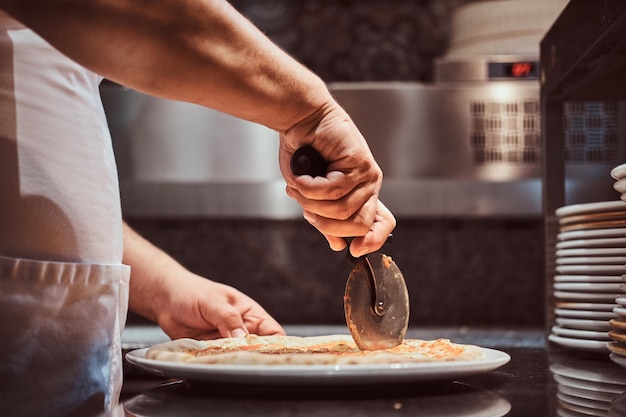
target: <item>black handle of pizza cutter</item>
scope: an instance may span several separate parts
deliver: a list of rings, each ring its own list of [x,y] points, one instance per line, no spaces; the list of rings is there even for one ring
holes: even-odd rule
[[[290,162],[290,167],[294,175],[309,175],[313,177],[320,176],[326,176],[328,169],[328,163],[313,147],[308,145],[300,148],[294,153]],[[374,290],[374,298],[372,301],[372,310],[376,315],[381,316],[385,314],[386,299],[385,294],[384,280],[382,280],[382,274],[376,274],[366,255],[358,258],[351,255],[350,250],[351,238],[345,238],[348,247],[347,252],[348,261],[354,266],[357,262],[365,262],[370,273],[369,275],[372,279]],[[389,238],[393,237],[390,233]]]
[[[290,162],[290,167],[293,174],[298,176],[303,175],[308,175],[314,177],[325,177],[328,171],[328,163],[312,146],[306,145],[295,151]]]

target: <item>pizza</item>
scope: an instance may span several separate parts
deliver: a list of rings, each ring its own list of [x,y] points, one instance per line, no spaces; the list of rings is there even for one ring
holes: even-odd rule
[[[244,365],[336,365],[369,364],[388,364],[414,362],[430,362],[480,360],[483,356],[483,350],[478,346],[452,343],[449,339],[429,340],[405,339],[402,344],[390,349],[368,351],[359,349],[349,335],[336,335],[305,337],[289,336],[260,336],[251,334],[244,337],[209,340],[198,340],[186,338],[169,341],[153,346],[146,351],[145,358],[153,360],[197,364]]]

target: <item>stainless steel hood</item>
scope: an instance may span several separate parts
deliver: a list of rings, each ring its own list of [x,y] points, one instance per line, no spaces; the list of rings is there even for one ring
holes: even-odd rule
[[[366,137],[385,175],[381,197],[397,216],[535,217],[541,215],[541,170],[542,148],[538,80],[529,79],[509,81],[440,82],[430,85],[414,83],[345,83],[329,85],[333,95],[348,111]],[[277,165],[278,135],[267,128],[197,106],[154,98],[111,84],[104,84],[102,94],[112,133],[119,169],[123,208],[126,216],[147,217],[232,217],[286,219],[301,217],[301,209],[284,193],[284,182]],[[570,196],[582,201],[596,201],[607,193],[588,180],[590,171],[613,165],[617,157],[610,149],[586,149],[596,136],[621,136],[623,129],[620,120],[623,108],[601,103],[591,103],[579,108],[575,104],[567,108],[569,136],[589,139],[566,144],[569,175],[565,185]],[[595,121],[591,130],[585,120]]]
[[[472,141],[472,129],[478,116],[471,109],[478,103],[487,103],[507,92],[515,91],[519,100],[537,100],[538,88],[535,81],[493,84],[481,83],[478,88],[452,84],[447,87],[414,83],[346,83],[329,85],[332,93],[351,115],[366,137],[385,174],[382,199],[399,216],[539,216],[541,209],[539,160],[534,157],[527,161],[487,161]],[[215,216],[283,219],[301,217],[301,209],[284,193],[284,183],[277,165],[278,135],[264,127],[193,105],[154,98],[106,82],[101,89],[111,129],[119,167],[123,208],[126,216],[145,217],[180,217]]]

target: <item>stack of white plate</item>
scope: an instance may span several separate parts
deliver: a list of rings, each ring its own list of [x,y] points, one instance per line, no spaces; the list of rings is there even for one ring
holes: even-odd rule
[[[626,164],[622,164],[614,168],[611,172],[611,177],[615,179],[614,188],[617,191],[621,194],[621,200],[626,201]]]
[[[618,317],[611,319],[609,322],[611,328],[609,335],[613,341],[607,346],[611,352],[610,357],[614,362],[626,368],[626,296],[616,298],[617,307],[614,308],[614,311]],[[620,199],[626,202],[626,163],[616,167],[611,171],[611,175],[616,181],[613,188],[620,193]],[[626,275],[623,277],[626,279]]]
[[[556,274],[554,278],[555,320],[549,339],[560,345],[578,349],[608,352],[610,321],[619,317],[614,309],[620,306],[615,301],[626,292],[622,275],[626,274],[626,201],[609,201],[566,206],[557,210],[556,214],[559,220],[560,230],[556,247]]]
[[[571,363],[555,363],[549,368],[557,385],[557,395],[558,402],[557,415],[562,417],[579,416],[610,416],[615,407],[613,401],[626,391],[626,375],[621,368],[613,366],[608,362],[587,363],[583,362],[573,362]]]
[[[611,352],[609,356],[616,363],[626,368],[626,296],[616,298],[616,302],[618,306],[614,310],[618,317],[610,320],[609,322],[611,329],[609,332],[609,336],[613,341],[609,343],[608,348]]]

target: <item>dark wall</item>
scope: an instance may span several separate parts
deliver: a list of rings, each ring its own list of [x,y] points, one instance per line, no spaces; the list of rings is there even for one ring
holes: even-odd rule
[[[326,81],[432,81],[432,61],[434,57],[444,54],[447,46],[449,29],[449,15],[453,7],[464,2],[460,0],[241,0],[231,0],[232,4],[275,42]]]
[[[420,219],[400,218],[391,245],[384,251],[392,256],[404,274],[410,292],[412,325],[496,325],[541,326],[543,322],[543,235],[539,220]],[[343,252],[332,252],[321,235],[305,221],[247,220],[233,219],[157,220],[129,219],[129,223],[141,234],[173,256],[192,271],[212,279],[232,285],[255,299],[283,324],[340,324],[344,323],[342,298],[350,267]]]

